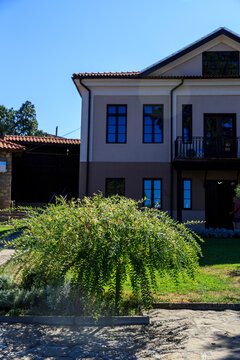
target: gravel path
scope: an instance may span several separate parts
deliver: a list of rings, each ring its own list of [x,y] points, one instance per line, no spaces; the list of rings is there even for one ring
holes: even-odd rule
[[[58,360],[63,359],[67,360],[74,359],[97,360],[117,360],[124,359],[128,360],[145,359],[181,360],[185,359],[196,360],[240,359],[240,312],[228,311],[219,312],[211,311],[171,310],[152,310],[150,314],[151,318],[151,324],[146,326],[128,326],[111,328],[107,327],[76,328],[13,324],[15,325],[0,324],[0,359],[23,359],[27,360],[38,359]]]
[[[15,250],[11,249],[2,249],[4,250],[0,250],[0,266],[4,264],[6,261],[10,259],[13,254],[14,254]]]

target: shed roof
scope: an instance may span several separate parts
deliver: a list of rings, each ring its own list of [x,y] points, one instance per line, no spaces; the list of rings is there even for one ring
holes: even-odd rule
[[[81,141],[79,140],[81,139],[68,139],[60,137],[54,136],[48,137],[30,136],[10,135],[5,135],[4,140],[8,142],[10,141],[17,142],[25,143],[48,144],[57,144],[70,145],[74,145],[79,146]]]

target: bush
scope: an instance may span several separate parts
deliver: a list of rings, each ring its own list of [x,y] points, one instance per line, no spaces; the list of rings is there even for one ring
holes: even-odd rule
[[[34,307],[41,305],[46,304],[46,293],[44,289],[35,289],[35,288],[27,290],[18,288],[14,288],[16,289],[0,290],[0,311],[8,311],[12,309],[30,310]]]
[[[16,258],[20,266],[21,285],[25,288],[51,286],[62,286],[68,282],[80,306],[84,301],[88,303],[100,303],[106,300],[109,308],[114,309],[118,314],[121,306],[124,285],[128,280],[134,297],[140,299],[144,306],[149,306],[156,283],[156,272],[169,272],[175,279],[183,269],[187,269],[188,274],[193,277],[198,268],[198,257],[200,253],[200,247],[195,239],[197,236],[183,225],[175,222],[164,213],[160,213],[157,209],[139,208],[139,203],[133,200],[117,196],[105,198],[100,195],[96,195],[91,198],[67,203],[60,199],[56,205],[52,204],[42,211],[32,209],[25,219],[14,221],[15,231],[21,229],[22,233],[17,239],[13,240],[13,246],[19,250]]]
[[[9,276],[2,274],[0,276],[0,291],[4,290],[8,290],[16,288],[17,285],[16,284],[13,279]]]

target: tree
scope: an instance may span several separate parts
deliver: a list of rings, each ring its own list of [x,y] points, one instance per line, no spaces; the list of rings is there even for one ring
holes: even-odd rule
[[[99,303],[107,298],[112,309],[118,314],[123,297],[124,284],[128,281],[135,297],[140,299],[146,306],[150,304],[156,280],[156,272],[167,272],[176,279],[180,273],[186,272],[193,277],[198,268],[198,256],[201,248],[195,239],[196,235],[182,224],[177,223],[165,214],[156,209],[139,209],[139,202],[119,196],[105,198],[101,195],[96,195],[91,198],[86,198],[81,201],[72,201],[70,204],[61,199],[56,205],[51,204],[42,210],[32,210],[27,218],[15,222],[15,231],[21,230],[21,235],[12,243],[18,250],[17,257],[22,266],[19,276],[21,276],[23,286],[44,286],[57,280],[64,283],[68,279],[73,290],[78,290],[78,298],[99,299]]]
[[[235,189],[236,197],[238,197],[240,200],[240,184],[238,184]]]
[[[46,134],[38,129],[38,123],[36,117],[36,113],[34,105],[30,101],[26,101],[26,102],[22,104],[19,110],[14,110],[13,108],[9,109],[0,104],[0,137],[2,138],[6,135],[32,135],[43,136]]]
[[[11,134],[11,132],[15,119],[15,113],[13,109],[8,109],[1,105],[0,106],[0,137],[3,138],[5,134]]]

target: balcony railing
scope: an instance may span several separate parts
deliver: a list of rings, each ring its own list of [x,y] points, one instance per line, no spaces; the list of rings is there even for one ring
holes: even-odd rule
[[[191,141],[186,142],[182,137],[178,137],[175,141],[175,159],[195,159],[218,158],[240,158],[240,138],[227,138],[221,137],[217,138],[196,137],[192,137]]]

